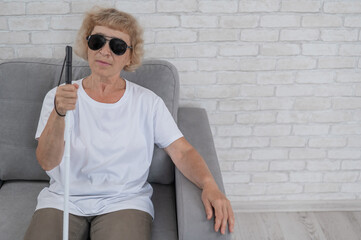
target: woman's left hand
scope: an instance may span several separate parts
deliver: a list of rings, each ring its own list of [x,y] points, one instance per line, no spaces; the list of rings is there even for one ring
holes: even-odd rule
[[[235,218],[230,202],[220,190],[217,186],[212,185],[203,187],[202,196],[202,200],[205,207],[207,218],[209,221],[213,215],[213,207],[214,209],[215,219],[215,223],[214,228],[217,233],[220,228],[222,234],[226,234],[225,233],[228,221],[229,231],[232,232],[234,231]]]

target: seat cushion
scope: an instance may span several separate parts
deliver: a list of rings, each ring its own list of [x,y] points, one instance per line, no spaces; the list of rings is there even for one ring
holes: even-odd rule
[[[48,183],[43,181],[9,181],[4,183],[0,190],[0,231],[1,239],[6,240],[23,239],[25,233],[31,220],[34,210],[36,206],[37,197],[39,193],[44,187],[48,186]]]
[[[62,67],[63,59],[41,59],[33,58],[31,59],[15,59],[8,62],[0,63],[0,170],[0,180],[48,180],[48,177],[36,161],[35,150],[38,142],[34,139],[43,100],[47,92],[57,85]],[[122,72],[121,75],[127,79],[154,92],[163,99],[165,103],[175,120],[177,121],[177,116],[179,97],[179,82],[177,70],[173,65],[166,61],[154,60],[147,60],[134,72]],[[166,153],[155,145],[152,164],[150,170],[148,181],[156,183],[169,184],[174,182],[174,164]],[[75,80],[90,75],[90,70],[87,62],[81,61],[73,61],[73,79]]]
[[[36,206],[38,193],[49,184],[43,181],[6,181],[0,189],[0,230],[1,240],[6,240],[23,239],[25,233],[31,220],[34,211]],[[175,203],[175,193],[173,184],[168,185],[156,184],[152,184],[154,192],[152,199],[155,209],[155,218],[152,229],[152,240],[177,240],[177,229]]]
[[[155,213],[155,218],[153,223],[152,232],[152,240],[174,240],[178,239],[177,224],[176,215],[175,188],[173,184],[166,185],[160,184],[152,184],[153,190],[154,190],[153,194],[152,201],[154,205]]]

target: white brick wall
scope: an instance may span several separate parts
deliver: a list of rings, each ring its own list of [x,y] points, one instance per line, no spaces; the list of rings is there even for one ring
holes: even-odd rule
[[[68,0],[20,1],[0,1],[0,61],[20,57],[63,58],[65,44],[74,44],[76,32],[82,22],[82,14],[96,4],[115,8],[135,14],[145,31],[146,58],[161,58],[171,62],[179,69],[181,86],[181,106],[205,107],[209,117],[227,193],[231,201],[306,200],[349,200],[361,198],[361,47],[361,2],[357,0],[197,0],[130,0],[84,1]]]

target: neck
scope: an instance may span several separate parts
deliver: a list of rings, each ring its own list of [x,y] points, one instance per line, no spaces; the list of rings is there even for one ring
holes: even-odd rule
[[[113,77],[104,77],[91,74],[90,76],[86,78],[83,82],[84,89],[86,89],[96,93],[100,95],[106,95],[119,91],[124,90],[126,86],[125,82],[126,81],[117,75]]]

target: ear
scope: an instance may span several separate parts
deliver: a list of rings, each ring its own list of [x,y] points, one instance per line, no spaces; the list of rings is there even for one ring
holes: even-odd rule
[[[124,67],[129,67],[131,63],[131,61],[129,60]]]
[[[129,54],[129,56],[126,66],[129,66],[132,62],[132,54]]]

